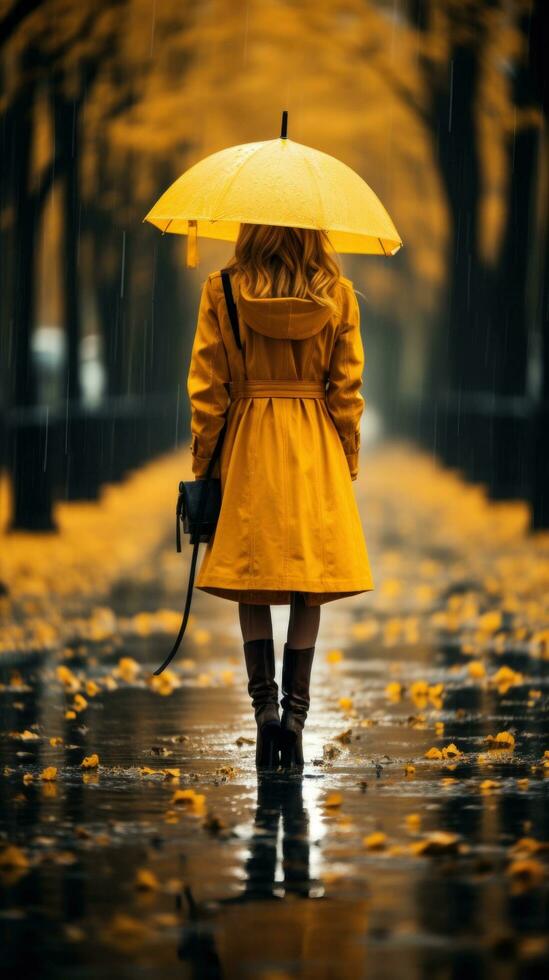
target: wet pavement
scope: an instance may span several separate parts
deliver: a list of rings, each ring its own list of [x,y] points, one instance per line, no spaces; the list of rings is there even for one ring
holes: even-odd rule
[[[7,975],[58,977],[300,977],[546,977],[549,973],[549,696],[546,603],[548,541],[523,535],[521,509],[490,507],[473,492],[460,517],[453,503],[454,481],[405,454],[399,472],[408,490],[386,484],[396,460],[377,461],[357,489],[376,582],[376,592],[324,605],[313,675],[311,708],[304,739],[306,764],[303,776],[257,775],[254,764],[255,727],[246,689],[236,605],[196,591],[191,628],[173,670],[153,681],[151,673],[170,647],[185,582],[184,567],[169,540],[160,550],[156,570],[119,586],[108,608],[82,608],[96,628],[59,651],[4,664],[0,672],[2,780],[0,868],[2,959]],[[289,607],[272,608],[279,677]]]

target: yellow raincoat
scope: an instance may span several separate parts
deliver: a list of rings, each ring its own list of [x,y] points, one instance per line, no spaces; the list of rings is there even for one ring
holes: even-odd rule
[[[239,317],[242,351],[236,345],[224,297],[221,272],[211,273],[203,286],[187,384],[191,404],[192,468],[196,478],[204,476],[227,411],[228,422],[220,458],[212,472],[221,479],[222,507],[214,535],[206,545],[195,587],[231,600],[254,603],[290,604],[292,590],[303,592],[308,606],[374,589],[364,535],[352,485],[358,474],[361,417],[365,402],[360,392],[364,359],[357,302],[351,281],[343,276],[338,287],[340,316],[310,299],[290,297],[255,298],[240,290],[235,272],[230,277]]]

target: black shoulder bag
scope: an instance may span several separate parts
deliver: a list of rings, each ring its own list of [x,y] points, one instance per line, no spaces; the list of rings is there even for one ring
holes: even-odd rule
[[[153,674],[158,676],[170,664],[180,645],[186,628],[190,610],[199,546],[200,542],[208,542],[215,531],[221,507],[221,479],[211,477],[211,473],[220,453],[227,426],[227,418],[225,418],[204,478],[190,481],[180,481],[178,498],[176,508],[176,550],[181,553],[181,540],[180,525],[182,520],[184,532],[190,535],[189,541],[193,546],[189,575],[185,608],[179,632],[172,649],[163,663]],[[223,269],[221,273],[225,299],[234,336],[238,349],[242,350],[237,310],[232,291],[229,270]]]

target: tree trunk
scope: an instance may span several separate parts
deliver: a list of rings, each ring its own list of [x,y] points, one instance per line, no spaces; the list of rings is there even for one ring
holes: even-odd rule
[[[34,106],[40,55],[32,47],[23,52],[22,83],[13,111],[16,122],[12,134],[12,164],[13,198],[15,215],[12,313],[13,323],[13,360],[14,374],[12,402],[15,407],[10,414],[9,455],[13,494],[13,510],[8,530],[57,530],[53,518],[53,489],[55,454],[55,426],[50,424],[45,410],[41,412],[37,405],[37,382],[31,356],[31,340],[35,316],[36,245],[37,231],[42,209],[41,197],[31,191],[31,174],[34,128]]]

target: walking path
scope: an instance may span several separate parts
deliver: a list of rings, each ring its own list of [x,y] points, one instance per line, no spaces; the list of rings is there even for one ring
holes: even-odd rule
[[[102,505],[63,505],[65,540],[38,543],[8,540],[0,575],[8,585],[1,636],[2,788],[0,867],[4,962],[31,977],[232,977],[399,978],[454,975],[541,976],[549,969],[549,680],[549,534],[529,535],[526,504],[490,504],[483,493],[411,447],[397,443],[365,452],[356,489],[374,573],[376,591],[323,606],[305,745],[304,777],[257,778],[253,760],[254,723],[246,688],[235,605],[197,591],[188,636],[173,669],[154,679],[150,671],[161,662],[177,630],[186,582],[186,554],[177,556],[172,538],[176,483],[188,475],[188,458],[179,453],[151,464],[132,478],[131,487],[108,487]],[[289,609],[273,608],[275,641],[280,658]]]

